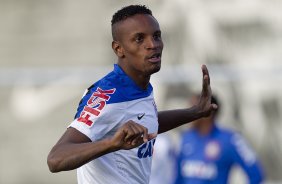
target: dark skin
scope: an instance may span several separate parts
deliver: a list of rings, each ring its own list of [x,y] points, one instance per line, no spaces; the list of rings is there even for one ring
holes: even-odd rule
[[[161,37],[161,31],[158,23],[154,17],[147,15],[135,15],[135,16],[128,18],[124,21],[117,23],[113,26],[113,34],[115,39],[112,43],[112,47],[114,51],[118,57],[118,64],[124,71],[128,75],[135,81],[137,85],[144,89],[146,89],[149,82],[152,74],[159,71],[161,66],[161,56],[163,48],[163,43]]]
[[[199,133],[200,135],[205,136],[209,135],[212,130],[213,129],[216,117],[216,112],[214,111],[208,116],[203,118],[197,119],[194,121],[192,125],[194,129],[196,129]],[[191,99],[191,103],[192,105],[196,105],[198,102],[198,96],[193,96]]]
[[[113,25],[112,30],[114,39],[112,43],[112,47],[118,58],[118,64],[128,76],[130,76],[141,89],[146,89],[149,83],[151,75],[159,71],[161,66],[161,56],[163,48],[163,43],[161,37],[161,31],[158,23],[156,19],[149,15],[137,14]],[[93,142],[85,135],[73,128],[68,128],[49,153],[47,162],[51,172],[57,172],[75,169],[83,165],[92,160],[111,152],[117,151],[123,149],[127,150],[137,147],[146,142],[157,137],[156,133],[149,134],[147,128],[133,121],[128,121],[119,128],[113,137]],[[201,97],[199,103],[188,109],[183,109],[166,111],[162,111],[158,113],[159,128],[158,133],[162,133],[199,118],[209,115],[213,110],[217,108],[215,104],[211,104],[210,100],[211,96],[210,80],[208,71],[205,65],[202,66],[203,78],[203,84]]]

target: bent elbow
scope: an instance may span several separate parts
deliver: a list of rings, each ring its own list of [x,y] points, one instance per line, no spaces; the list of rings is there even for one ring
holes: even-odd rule
[[[47,164],[49,168],[50,172],[55,173],[60,172],[58,165],[59,167],[59,163],[58,159],[53,158],[49,156],[48,156],[47,160]]]

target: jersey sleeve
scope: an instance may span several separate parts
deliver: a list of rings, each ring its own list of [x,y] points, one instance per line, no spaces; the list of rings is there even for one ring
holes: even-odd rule
[[[115,88],[107,89],[103,89],[99,87],[94,87],[89,89],[82,99],[80,103],[74,120],[69,126],[74,128],[84,134],[88,137],[93,141],[99,140],[110,135],[114,133],[114,128],[118,127],[123,118],[123,113],[124,107],[119,103],[109,103],[112,96],[116,92]]]
[[[233,159],[236,165],[237,164],[241,166],[241,167],[245,172],[248,177],[249,181],[250,184],[258,184],[262,182],[264,178],[263,170],[261,165],[255,153],[249,145],[241,135],[236,133],[237,134],[232,135],[231,139],[232,151]]]

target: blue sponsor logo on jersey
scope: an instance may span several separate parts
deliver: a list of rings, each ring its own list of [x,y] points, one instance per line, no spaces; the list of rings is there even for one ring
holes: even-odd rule
[[[138,150],[137,155],[140,158],[144,158],[151,157],[153,153],[153,148],[155,141],[155,139],[154,139],[150,141],[148,141],[148,142],[141,145]]]

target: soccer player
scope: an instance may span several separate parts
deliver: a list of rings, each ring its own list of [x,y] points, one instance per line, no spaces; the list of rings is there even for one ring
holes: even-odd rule
[[[157,134],[164,132],[201,117],[208,116],[217,106],[210,101],[211,95],[210,80],[208,71],[205,65],[202,66],[203,80],[202,94],[199,103],[192,107],[187,109],[164,111],[158,112],[153,95],[153,88],[150,83],[150,78],[152,74],[158,72],[161,67],[161,60],[163,45],[160,27],[157,20],[153,16],[151,11],[146,6],[138,5],[131,5],[121,9],[114,14],[112,18],[112,48],[117,57],[117,64],[114,65],[114,70],[88,88],[78,107],[74,120],[68,127],[65,132],[49,153],[47,162],[51,172],[56,172],[77,169],[78,184],[148,184],[149,182],[153,147]]]
[[[238,165],[243,169],[247,176],[250,184],[260,184],[263,180],[263,173],[262,168],[254,152],[246,142],[243,137],[234,131],[222,128],[216,124],[216,120],[219,110],[222,108],[218,100],[215,96],[212,96],[211,102],[218,105],[218,109],[215,111],[208,117],[196,120],[192,125],[193,127],[182,134],[180,150],[177,160],[178,169],[175,184],[191,184],[189,183],[198,184],[227,184],[229,175],[233,166]],[[199,96],[194,96],[192,99],[192,104],[196,104]]]

